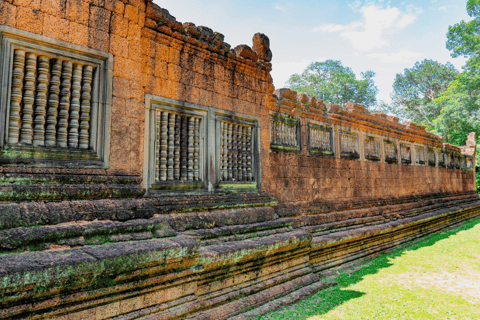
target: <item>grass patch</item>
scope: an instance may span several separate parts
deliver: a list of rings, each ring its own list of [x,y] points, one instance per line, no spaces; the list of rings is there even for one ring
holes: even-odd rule
[[[480,218],[476,218],[456,227],[434,234],[414,243],[373,259],[355,269],[342,271],[325,281],[337,281],[338,285],[321,291],[304,300],[258,317],[257,320],[284,319],[292,320],[301,319],[314,320],[343,319],[480,319]]]

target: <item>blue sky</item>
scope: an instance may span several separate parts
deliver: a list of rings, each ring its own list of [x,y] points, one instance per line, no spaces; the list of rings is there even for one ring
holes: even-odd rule
[[[273,54],[273,66],[272,75],[276,89],[281,88],[292,73],[301,73],[311,62],[331,59],[340,60],[360,76],[361,71],[372,70],[376,73],[375,82],[379,90],[377,99],[389,102],[393,82],[396,74],[424,59],[433,59],[445,64],[449,60],[460,70],[466,59],[461,58],[451,58],[449,51],[445,47],[447,27],[463,20],[469,20],[465,7],[467,0],[431,0],[425,1],[415,0],[394,1],[378,0],[374,1],[356,0],[316,0],[239,1],[221,0],[155,0],[156,4],[166,9],[181,22],[191,22],[209,27],[225,35],[225,41],[234,46],[241,44],[251,45],[253,35],[260,31],[269,37]]]

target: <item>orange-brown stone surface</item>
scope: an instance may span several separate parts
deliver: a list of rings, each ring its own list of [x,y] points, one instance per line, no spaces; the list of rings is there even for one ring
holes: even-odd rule
[[[229,46],[222,34],[204,26],[178,22],[172,14],[148,0],[0,0],[0,24],[62,41],[104,51],[113,55],[113,71],[109,167],[104,169],[74,168],[67,169],[8,166],[0,167],[0,179],[32,180],[31,184],[0,184],[0,196],[16,188],[25,197],[0,204],[0,318],[108,319],[112,317],[170,319],[189,317],[193,319],[243,319],[301,298],[332,284],[319,281],[323,273],[476,216],[480,213],[480,202],[475,192],[475,171],[410,164],[366,160],[363,153],[355,160],[341,158],[338,151],[332,156],[315,156],[307,153],[307,123],[311,121],[334,127],[334,145],[338,150],[340,130],[351,130],[359,135],[359,149],[364,150],[364,136],[371,135],[404,143],[440,149],[456,155],[475,156],[475,136],[470,136],[464,149],[443,143],[442,139],[416,124],[400,124],[397,118],[378,113],[370,113],[361,105],[349,103],[346,107],[330,104],[286,88],[275,91],[270,73],[272,56],[268,37],[260,33],[254,35],[252,45]],[[168,196],[156,198],[141,198],[146,192],[142,186],[145,140],[146,94],[259,118],[261,188],[258,192]],[[300,121],[301,145],[298,152],[275,151],[271,147],[271,115],[277,115]],[[56,195],[55,201],[43,198],[45,190]]]

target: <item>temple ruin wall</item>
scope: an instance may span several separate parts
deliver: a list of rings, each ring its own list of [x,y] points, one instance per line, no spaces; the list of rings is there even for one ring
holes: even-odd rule
[[[247,319],[307,296],[330,285],[323,277],[358,261],[479,215],[480,203],[475,187],[476,134],[471,134],[463,148],[447,144],[441,138],[412,123],[400,124],[395,117],[367,112],[363,106],[350,103],[342,108],[287,89],[275,90],[270,74],[272,54],[267,36],[257,32],[251,45],[230,46],[221,34],[203,26],[178,22],[167,10],[145,0],[0,0],[0,279],[0,319]]]

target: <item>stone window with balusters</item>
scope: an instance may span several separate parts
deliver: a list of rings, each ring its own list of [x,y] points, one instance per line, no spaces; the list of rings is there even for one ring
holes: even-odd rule
[[[334,147],[334,134],[333,127],[328,125],[319,124],[311,122],[307,122],[307,141],[308,153],[311,155],[315,155],[334,156],[335,152]]]
[[[424,146],[415,145],[414,147],[415,155],[415,164],[420,165],[424,165],[425,163],[425,150]]]
[[[147,160],[144,172],[144,178],[149,195],[159,196],[177,193],[239,192],[249,192],[259,190],[260,186],[258,131],[258,118],[237,114],[231,114],[215,108],[200,106],[155,96],[147,95],[146,103],[147,111],[146,137],[150,137],[146,143]]]
[[[350,131],[344,130],[339,130],[340,157],[344,158],[355,159],[360,158],[359,148],[358,133]]]
[[[5,94],[0,97],[0,120],[4,129],[0,133],[0,163],[12,165],[19,163],[35,166],[72,167],[107,167],[109,111],[111,103],[112,55],[100,51],[64,43],[41,36],[30,34],[6,27],[0,25],[1,51],[1,89]]]
[[[401,163],[404,164],[411,164],[412,160],[411,146],[410,144],[402,143],[400,145],[400,149]]]
[[[384,139],[384,152],[385,162],[390,163],[397,163],[398,161],[397,142],[393,140]]]
[[[427,147],[427,157],[428,165],[434,167],[436,166],[436,156],[435,149],[431,147]]]
[[[379,138],[374,137],[372,136],[366,135],[364,139],[364,155],[365,159],[374,161],[378,161],[381,160],[381,155],[380,142]]]
[[[299,119],[279,114],[271,114],[270,117],[270,148],[275,151],[301,153],[301,122]]]

